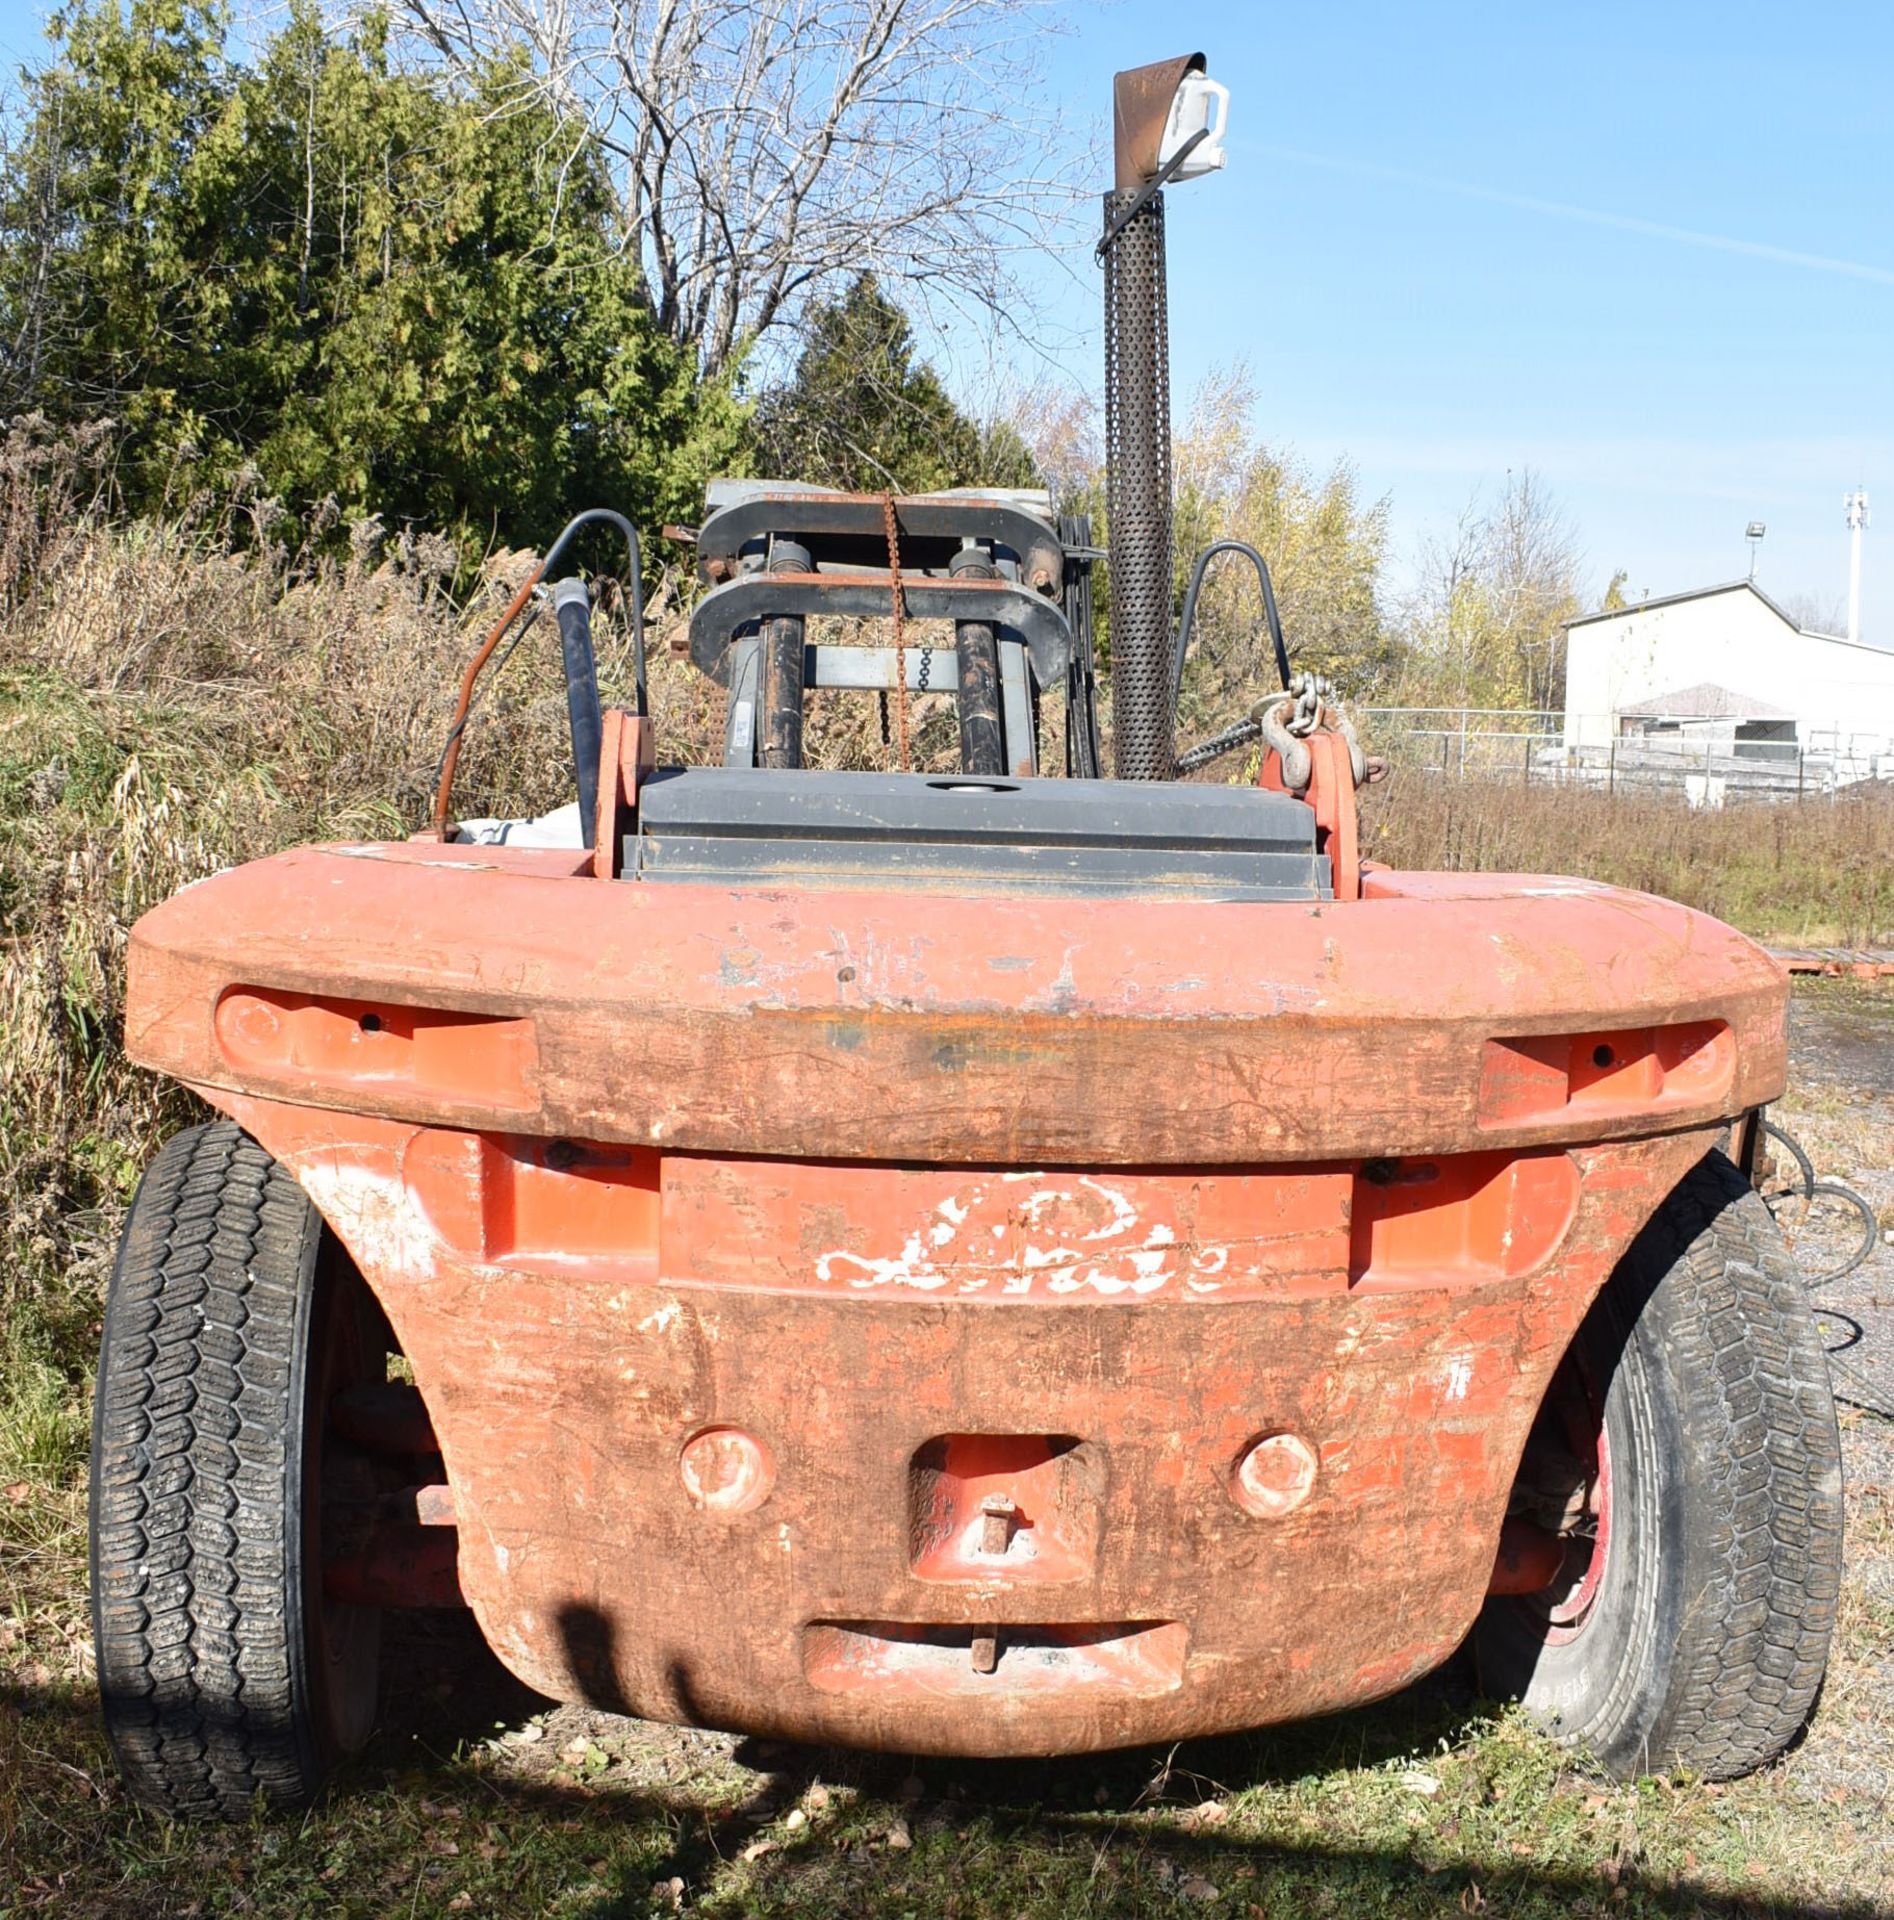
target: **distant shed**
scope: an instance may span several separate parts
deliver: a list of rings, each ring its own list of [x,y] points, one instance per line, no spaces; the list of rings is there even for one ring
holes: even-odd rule
[[[1803,630],[1751,581],[1739,581],[1581,617],[1567,624],[1564,744],[1568,748],[1608,748],[1614,739],[1671,735],[1756,759],[1815,754],[1869,774],[1894,754],[1894,651]]]

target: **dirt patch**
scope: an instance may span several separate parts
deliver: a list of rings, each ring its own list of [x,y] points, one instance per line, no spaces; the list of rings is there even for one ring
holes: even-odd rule
[[[1865,983],[1803,978],[1796,981],[1790,1012],[1792,1071],[1791,1102],[1821,1091],[1838,1091],[1886,1105],[1880,1119],[1894,1129],[1894,980]]]

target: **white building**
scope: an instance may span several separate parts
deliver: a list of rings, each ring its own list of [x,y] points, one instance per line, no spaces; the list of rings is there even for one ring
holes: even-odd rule
[[[1664,750],[1756,762],[1783,761],[1816,766],[1835,784],[1894,772],[1894,651],[1802,630],[1751,581],[1740,581],[1581,617],[1567,626],[1565,749],[1660,755]]]

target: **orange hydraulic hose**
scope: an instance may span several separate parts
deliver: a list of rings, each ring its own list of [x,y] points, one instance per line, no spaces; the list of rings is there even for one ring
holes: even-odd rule
[[[466,721],[477,679],[506,632],[521,612],[546,571],[547,560],[542,560],[533,568],[491,630],[462,677],[458,701],[443,758],[433,815],[434,829],[441,838],[446,836],[452,788]]]

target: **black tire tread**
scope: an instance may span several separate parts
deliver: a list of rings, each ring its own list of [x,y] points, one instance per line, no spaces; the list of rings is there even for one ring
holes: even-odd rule
[[[138,1800],[174,1817],[241,1817],[261,1794],[280,1807],[306,1804],[321,1782],[302,1701],[300,1626],[288,1602],[301,1565],[293,1442],[302,1427],[300,1358],[322,1221],[291,1176],[233,1123],[218,1122],[176,1135],[155,1157],[134,1200],[114,1269],[107,1306],[95,1414],[91,1547],[94,1626],[105,1723],[127,1785]]]
[[[1681,1390],[1688,1492],[1700,1515],[1674,1675],[1652,1742],[1652,1761],[1718,1780],[1752,1771],[1775,1757],[1802,1729],[1820,1687],[1840,1596],[1842,1517],[1841,1445],[1825,1354],[1801,1276],[1761,1198],[1722,1154],[1712,1154],[1694,1168],[1667,1202],[1669,1245],[1686,1244],[1671,1266],[1661,1327],[1663,1354]],[[1633,1249],[1633,1266],[1657,1245],[1647,1237]],[[1652,1287],[1667,1275],[1647,1271],[1637,1277]]]

